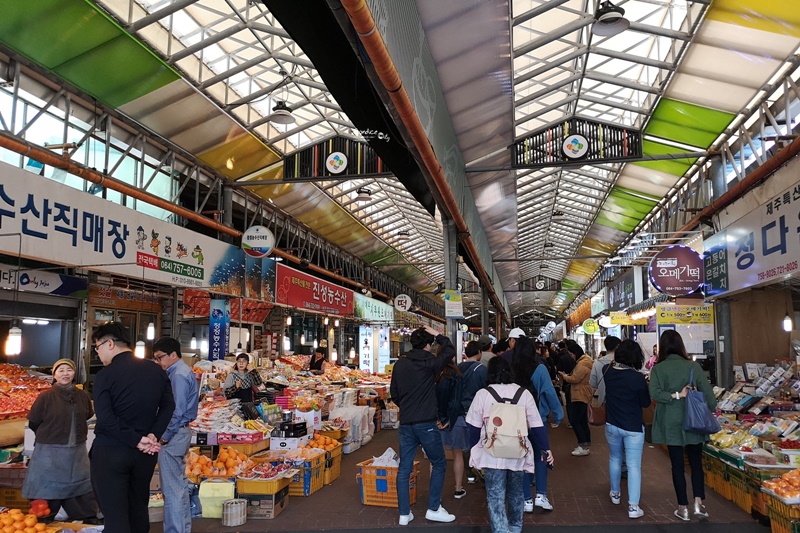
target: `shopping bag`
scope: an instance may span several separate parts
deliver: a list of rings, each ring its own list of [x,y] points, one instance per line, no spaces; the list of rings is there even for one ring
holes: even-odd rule
[[[685,404],[686,413],[685,415],[684,430],[690,432],[707,435],[719,432],[721,427],[715,416],[711,413],[703,393],[692,388],[687,393]],[[689,385],[694,388],[693,377],[694,366],[693,364],[690,373]]]

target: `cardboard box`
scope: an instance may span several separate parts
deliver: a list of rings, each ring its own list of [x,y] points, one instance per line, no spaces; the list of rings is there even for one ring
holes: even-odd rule
[[[321,411],[315,411],[303,412],[298,410],[294,410],[295,421],[305,421],[308,429],[308,432],[312,432],[313,429],[321,429]]]
[[[150,484],[150,493],[156,492],[160,492],[161,490],[160,475],[157,466],[152,476]]]
[[[303,437],[292,438],[270,437],[270,450],[291,450],[305,445],[310,441],[311,437],[309,434]]]
[[[239,497],[247,500],[247,508],[246,515],[248,519],[272,519],[279,515],[288,505],[289,495],[289,488],[287,486],[274,494],[239,494]]]
[[[201,446],[212,446],[218,444],[218,435],[216,432],[202,433],[204,432],[193,433],[191,440],[191,444]]]

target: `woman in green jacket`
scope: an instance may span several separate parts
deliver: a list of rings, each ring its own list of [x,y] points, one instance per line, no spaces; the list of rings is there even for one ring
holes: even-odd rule
[[[686,392],[693,386],[689,383],[690,373],[694,368],[693,379],[695,388],[703,393],[709,406],[713,411],[716,403],[712,388],[699,364],[695,362],[688,356],[681,335],[673,330],[666,330],[660,337],[658,352],[658,359],[651,372],[649,389],[651,398],[656,402],[652,431],[652,439],[654,443],[667,445],[672,466],[673,483],[679,507],[674,514],[683,521],[690,521],[684,466],[684,454],[688,456],[691,472],[692,489],[694,498],[694,515],[701,520],[707,520],[709,516],[703,504],[704,496],[704,477],[702,467],[702,445],[708,436],[684,431],[685,403]]]

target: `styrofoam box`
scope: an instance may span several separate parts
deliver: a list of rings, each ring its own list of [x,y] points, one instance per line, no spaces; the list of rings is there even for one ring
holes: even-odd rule
[[[293,438],[271,437],[270,440],[270,450],[290,450],[298,448],[307,444],[311,440],[311,435],[305,435],[307,436]]]

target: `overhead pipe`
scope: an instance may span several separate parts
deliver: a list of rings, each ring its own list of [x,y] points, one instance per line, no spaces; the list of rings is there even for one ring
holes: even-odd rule
[[[97,184],[125,195],[145,202],[217,231],[237,238],[241,237],[242,232],[210,219],[200,214],[113,178],[106,176],[101,173],[83,166],[71,160],[56,154],[49,150],[39,147],[6,132],[0,131],[0,147],[7,149],[38,161],[46,165],[62,169],[89,182]],[[294,255],[275,249],[273,253],[277,256],[298,265],[303,264],[306,268],[357,289],[369,289],[374,294],[388,300],[389,295],[372,289],[361,283],[350,279],[316,265],[311,264]],[[427,313],[431,317],[442,321],[440,317]]]
[[[365,0],[341,0],[344,7],[370,59],[400,118],[422,159],[424,165],[432,179],[448,213],[455,223],[461,242],[478,270],[478,274],[488,291],[490,297],[499,313],[508,322],[508,318],[486,270],[481,261],[478,251],[444,173],[405,88],[402,83],[399,73],[392,60]]]

